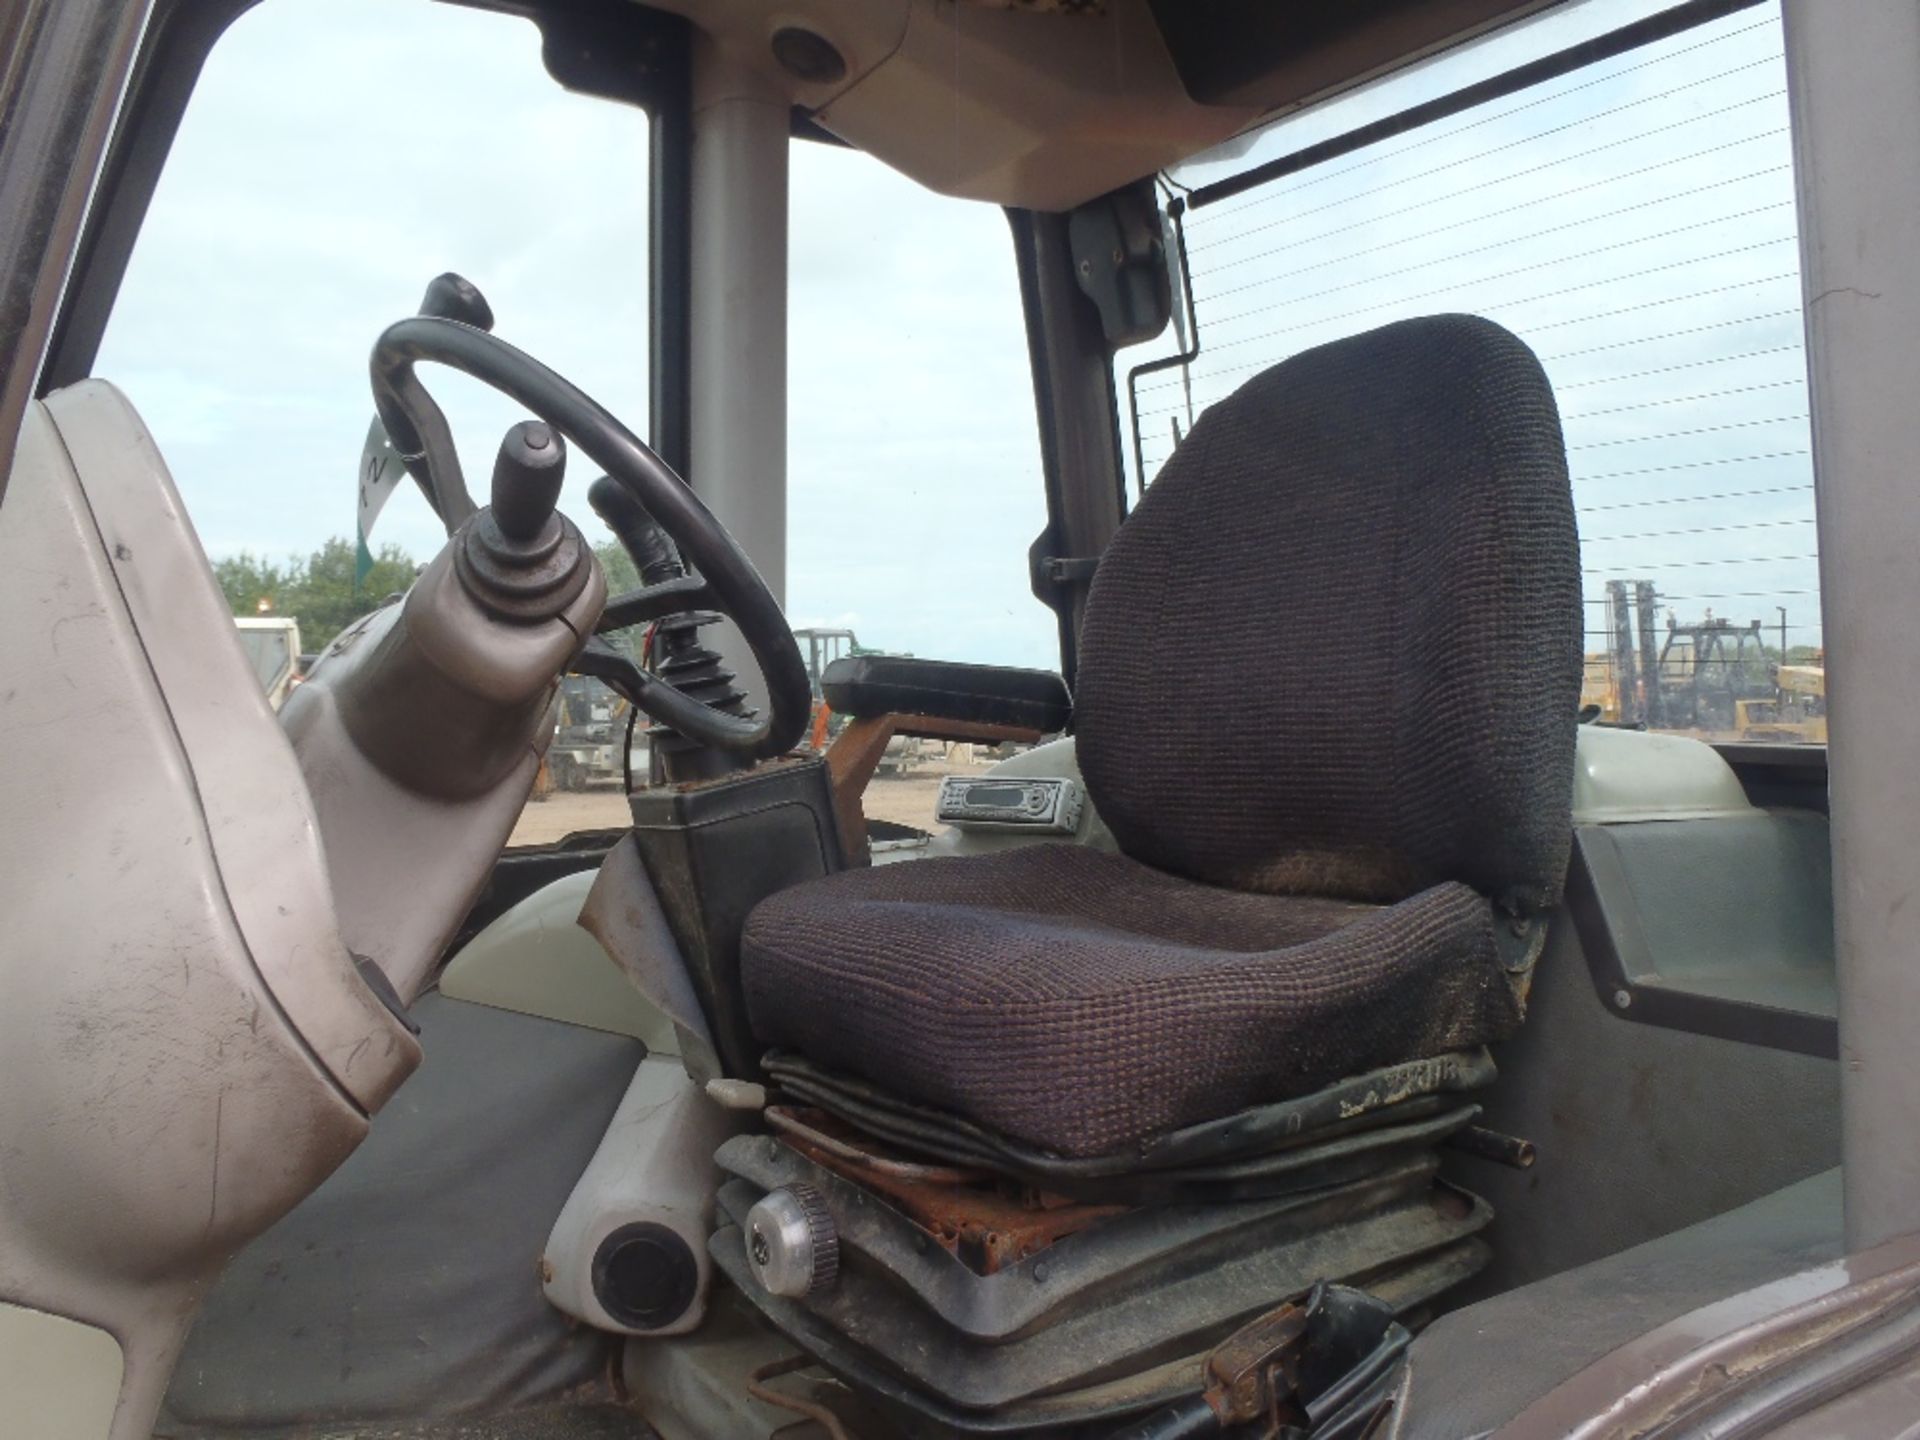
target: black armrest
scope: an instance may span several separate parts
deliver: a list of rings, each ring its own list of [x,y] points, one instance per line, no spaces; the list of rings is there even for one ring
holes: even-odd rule
[[[958,721],[1015,726],[1050,734],[1064,730],[1071,713],[1070,695],[1061,676],[1048,671],[880,655],[844,657],[829,664],[822,677],[822,691],[827,704],[838,713],[861,719],[896,713]]]

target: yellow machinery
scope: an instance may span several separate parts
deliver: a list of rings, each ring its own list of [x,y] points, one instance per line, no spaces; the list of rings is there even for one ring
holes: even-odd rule
[[[1818,658],[1811,664],[1782,664],[1775,667],[1776,698],[1770,699],[1749,699],[1736,702],[1736,727],[1741,739],[1787,741],[1824,744],[1827,740],[1824,664]]]

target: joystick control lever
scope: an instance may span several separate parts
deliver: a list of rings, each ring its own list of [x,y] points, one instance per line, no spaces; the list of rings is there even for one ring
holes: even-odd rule
[[[498,618],[526,625],[548,621],[567,609],[587,582],[592,557],[579,530],[555,509],[564,479],[566,446],[559,432],[541,421],[526,421],[511,427],[501,445],[493,473],[490,504],[457,531],[452,541],[459,580],[474,602]]]
[[[731,716],[750,718],[755,713],[720,653],[701,642],[700,629],[722,618],[711,612],[697,611],[662,617],[655,630],[651,654],[655,674],[684,695]],[[628,490],[604,475],[589,488],[588,501],[636,564],[643,585],[650,586],[682,577],[689,572],[665,531]],[[741,767],[738,759],[688,740],[670,727],[657,723],[648,730],[657,779],[681,781],[712,778]]]
[[[607,476],[602,476],[590,486],[587,497],[590,505],[634,561],[643,585],[652,585],[685,576],[688,571],[671,539],[638,499],[630,491]]]
[[[517,543],[530,544],[538,540],[554,515],[564,479],[566,452],[562,437],[543,422],[529,421],[510,427],[499,449],[492,477],[489,506],[500,535]]]

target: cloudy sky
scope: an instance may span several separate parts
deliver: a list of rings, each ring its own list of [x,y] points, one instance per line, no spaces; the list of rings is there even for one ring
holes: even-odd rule
[[[1819,640],[1792,189],[1777,11],[1765,6],[1196,213],[1188,225],[1204,351],[1192,368],[1143,381],[1142,426],[1149,476],[1195,413],[1257,369],[1301,348],[1411,314],[1470,309],[1503,321],[1535,345],[1559,389],[1581,508],[1592,629],[1607,578],[1653,579],[1666,613],[1788,620],[1795,645]],[[352,532],[354,469],[369,410],[364,361],[372,340],[440,270],[461,270],[492,299],[500,333],[555,367],[646,432],[646,123],[640,112],[563,93],[544,75],[530,25],[452,6],[384,0],[265,0],[216,49],[163,180],[97,369],[126,388],[158,436],[210,553],[287,555]],[[866,643],[921,654],[1042,665],[1055,661],[1051,618],[1027,593],[1024,552],[1043,520],[1037,444],[1011,248],[997,209],[933,196],[860,154],[796,145],[792,178],[789,609],[796,623],[851,624]],[[1655,0],[1596,0],[1291,121],[1173,178],[1194,186],[1663,6]],[[470,477],[483,477],[513,409],[460,376],[430,376],[453,420]],[[403,491],[377,533],[424,559],[441,538],[423,502]],[[1168,340],[1123,355],[1120,369],[1171,349]]]
[[[646,435],[646,117],[639,111],[562,92],[542,70],[535,29],[520,20],[420,0],[265,0],[216,47],[163,176],[96,369],[125,388],[155,433],[210,555],[307,553],[331,535],[352,536],[355,468],[371,411],[365,359],[381,328],[412,311],[428,278],[451,268],[477,282],[495,308],[497,332],[565,374]],[[1025,550],[1045,519],[1037,439],[1011,241],[998,208],[934,196],[863,155],[797,144],[792,174],[789,610],[796,624],[849,624],[867,644],[919,654],[1048,666],[1058,663],[1052,618],[1027,591]],[[427,372],[453,423],[471,486],[483,480],[514,408],[463,376]],[[443,537],[411,485],[391,503],[375,535],[426,559]],[[573,516],[601,535],[576,491]]]

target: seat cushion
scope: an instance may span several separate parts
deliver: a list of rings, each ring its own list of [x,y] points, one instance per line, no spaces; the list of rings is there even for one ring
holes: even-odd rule
[[[1047,843],[990,856],[939,858],[843,872],[775,894],[754,909],[743,934],[742,973],[751,1024],[757,1037],[1064,1156],[1112,1155],[1166,1131],[1316,1090],[1346,1075],[1505,1037],[1521,1015],[1496,953],[1488,903],[1465,885],[1445,882],[1392,906],[1224,891],[1084,847]]]
[[[1514,912],[1546,912],[1558,896],[1568,860],[1575,729],[1583,667],[1580,559],[1564,446],[1550,386],[1537,360],[1518,338],[1483,318],[1446,315],[1408,320],[1299,353],[1251,379],[1200,417],[1102,555],[1087,603],[1074,688],[1077,753],[1090,797],[1123,852],[1158,868],[1234,889],[1395,902],[1448,879],[1466,883]]]

